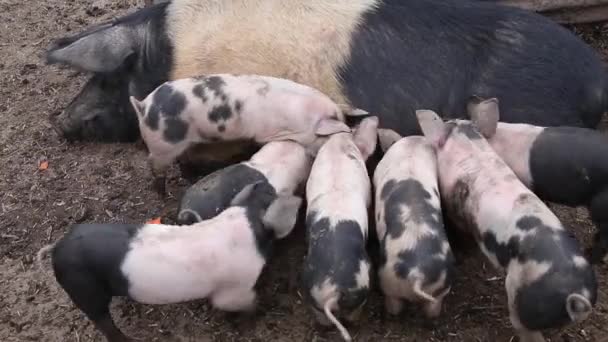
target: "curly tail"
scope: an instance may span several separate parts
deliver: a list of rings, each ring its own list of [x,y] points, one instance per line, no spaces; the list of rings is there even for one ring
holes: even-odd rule
[[[56,244],[56,241],[55,243],[49,244],[45,246],[40,249],[36,256],[36,261],[38,269],[43,276],[48,276],[48,274],[44,268],[43,261],[43,260],[48,253],[52,251]]]
[[[178,220],[181,222],[187,222],[187,224],[192,224],[203,221],[201,217],[196,211],[189,209],[183,209],[179,212],[178,216]]]
[[[324,311],[329,320],[335,325],[342,335],[345,341],[349,342],[353,340],[352,339],[348,331],[339,321],[333,314],[331,310],[335,305],[337,302],[337,297],[333,297],[326,301],[326,302],[324,306]]]
[[[413,292],[421,298],[426,300],[432,303],[434,303],[437,301],[434,297],[422,290],[421,285],[422,287],[422,279],[416,279],[413,285]]]

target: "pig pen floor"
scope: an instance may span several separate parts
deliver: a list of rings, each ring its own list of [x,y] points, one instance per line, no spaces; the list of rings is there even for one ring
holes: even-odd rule
[[[103,341],[100,335],[55,284],[47,261],[45,273],[39,272],[32,260],[40,247],[61,237],[69,224],[76,222],[143,222],[158,215],[170,223],[176,215],[177,199],[188,184],[174,170],[169,189],[175,197],[164,203],[150,190],[145,151],[141,144],[66,144],[55,133],[48,122],[48,117],[59,112],[71,99],[83,83],[85,75],[44,65],[41,55],[51,38],[79,30],[89,24],[117,16],[143,4],[134,0],[58,0],[34,1],[0,0],[0,305],[0,341]],[[339,334],[333,329],[318,329],[302,302],[297,285],[297,278],[304,251],[304,231],[300,226],[290,237],[280,243],[274,257],[260,279],[260,310],[253,319],[234,318],[210,309],[205,301],[163,306],[138,305],[127,300],[114,300],[112,310],[119,327],[132,336],[147,341],[339,341]],[[376,287],[360,324],[349,329],[358,341],[510,341],[512,333],[508,318],[503,280],[470,244],[464,247],[455,246],[459,262],[457,280],[440,319],[428,323],[413,306],[398,318],[386,317],[382,312],[382,299]],[[582,324],[547,334],[551,341],[600,341],[608,336],[608,265],[596,268],[600,284],[599,301],[593,315]],[[576,234],[583,243],[588,245],[592,231],[586,210],[554,207],[567,224],[577,226]],[[582,35],[608,58],[608,24],[580,28]],[[48,169],[38,170],[43,161],[48,161]]]

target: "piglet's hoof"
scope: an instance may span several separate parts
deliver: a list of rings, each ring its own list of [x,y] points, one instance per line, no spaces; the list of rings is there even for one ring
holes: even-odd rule
[[[164,178],[156,178],[153,180],[152,187],[153,191],[155,191],[158,195],[163,196],[163,197],[167,195],[166,190],[166,179]]]

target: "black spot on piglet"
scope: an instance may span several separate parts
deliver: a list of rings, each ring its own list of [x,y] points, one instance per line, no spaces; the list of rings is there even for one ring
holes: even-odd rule
[[[225,121],[231,118],[232,114],[232,110],[228,104],[221,104],[223,105],[216,106],[209,112],[208,116],[210,121],[216,123],[217,123],[221,120]]]
[[[199,85],[194,86],[192,90],[193,94],[194,95],[202,100],[203,103],[205,103],[208,99],[207,95],[206,95],[204,86],[201,84],[197,84]]]
[[[523,216],[518,220],[516,224],[519,229],[527,231],[535,228],[541,225],[542,225],[542,221],[537,217],[533,216]]]

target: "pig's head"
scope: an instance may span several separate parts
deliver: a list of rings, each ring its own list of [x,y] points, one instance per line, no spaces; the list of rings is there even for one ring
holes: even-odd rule
[[[167,3],[162,3],[138,11],[114,21],[97,25],[79,34],[56,40],[47,52],[47,63],[65,65],[93,75],[79,93],[61,114],[54,120],[57,127],[68,140],[97,141],[111,142],[120,141],[135,141],[139,135],[135,114],[129,100],[129,94],[141,99],[163,82],[168,79],[171,62],[172,47],[165,30],[165,12]]]
[[[302,202],[302,198],[291,195],[277,195],[275,189],[267,181],[261,181],[245,186],[234,198],[231,203],[232,206],[242,206],[247,208],[248,218],[252,223],[261,222],[264,228],[272,230],[275,238],[280,239],[284,238],[292,231],[295,226],[298,212]]]
[[[558,328],[571,323],[581,322],[589,316],[597,299],[597,279],[591,266],[581,253],[580,246],[575,237],[567,230],[550,228],[540,216],[529,216],[517,222],[518,229],[527,229],[530,233],[522,237],[511,239],[509,248],[518,252],[518,258],[514,258],[508,263],[505,285],[508,295],[511,319],[515,328],[536,331],[553,328]]]
[[[431,110],[417,110],[416,114],[420,128],[423,134],[432,145],[439,150],[445,149],[447,142],[462,142],[466,141],[484,148],[490,148],[486,140],[494,136],[497,128],[499,118],[498,103],[497,99],[488,99],[478,105],[474,110],[470,110],[471,116],[471,120],[465,120],[455,119],[444,122],[438,114]]]
[[[384,153],[396,142],[402,138],[403,137],[393,130],[384,128],[382,129],[378,129],[378,138],[380,145],[381,148]]]

